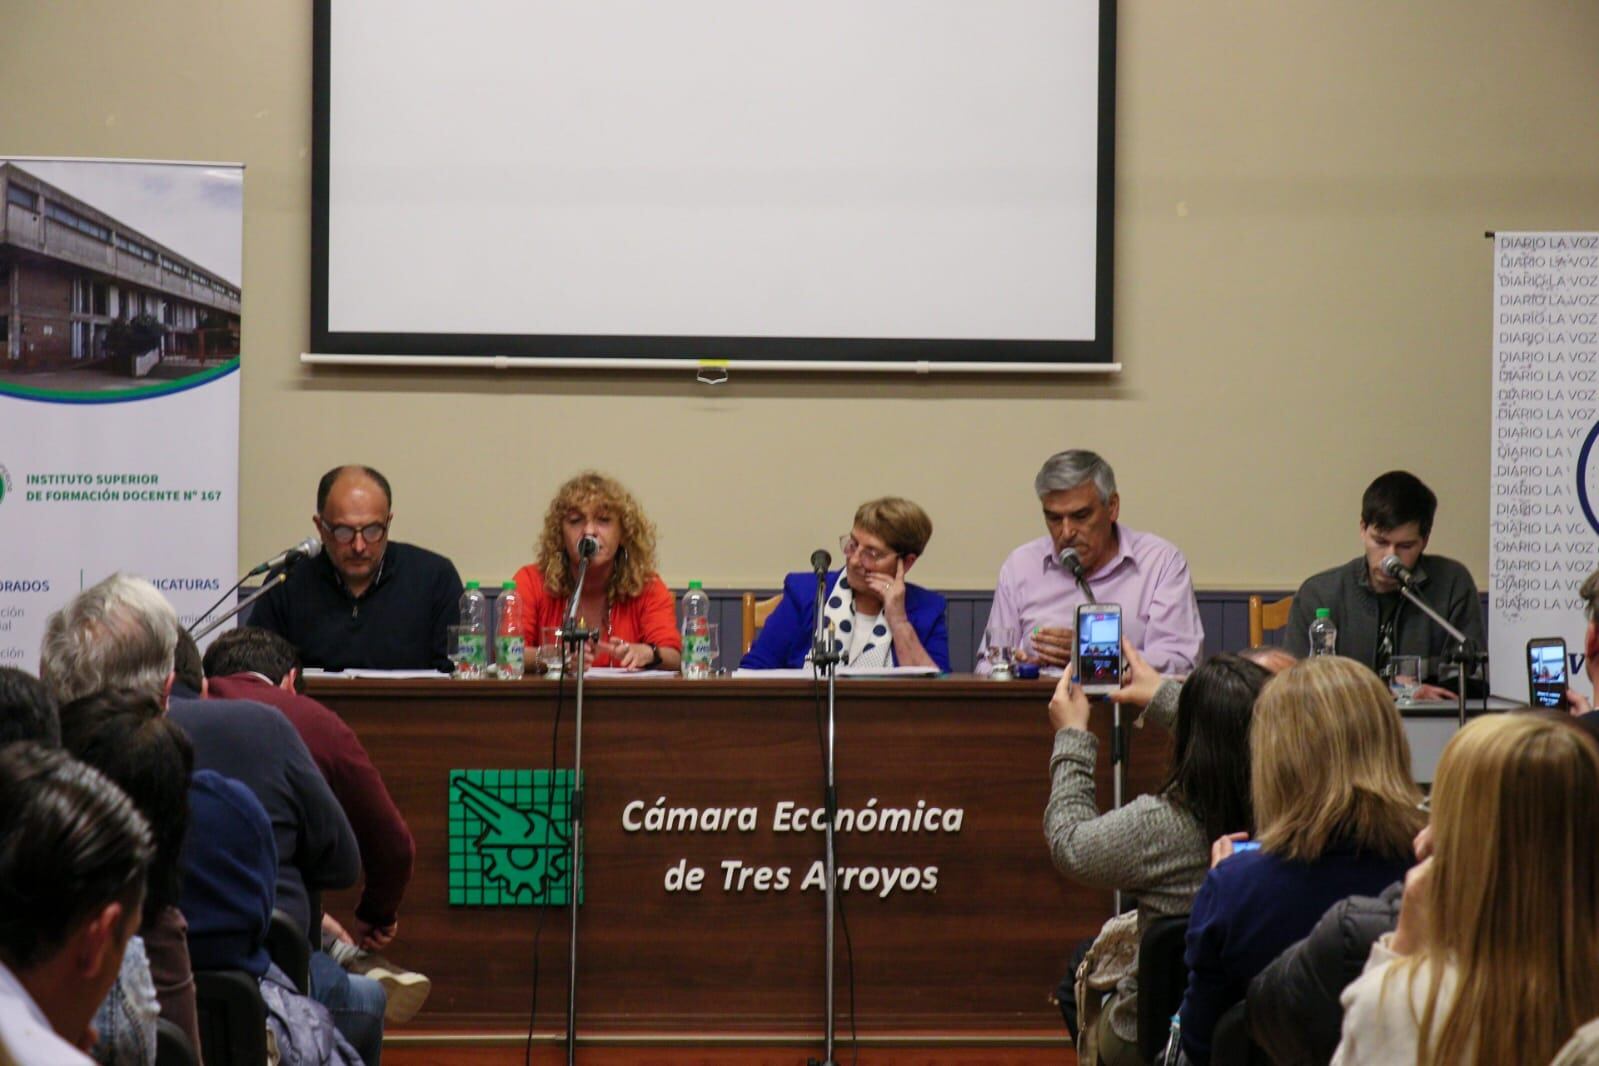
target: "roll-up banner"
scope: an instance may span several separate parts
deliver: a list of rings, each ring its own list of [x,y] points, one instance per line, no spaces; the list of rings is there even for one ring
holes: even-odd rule
[[[1493,408],[1491,520],[1490,649],[1494,693],[1528,700],[1527,641],[1539,638],[1564,638],[1567,650],[1567,672],[1579,692],[1591,689],[1583,675],[1586,621],[1579,589],[1588,575],[1599,569],[1599,391],[1599,233],[1499,233],[1495,236],[1493,303]]]
[[[82,589],[117,571],[146,576],[168,597],[186,624],[224,593],[236,577],[243,168],[236,165],[0,157],[0,664],[37,672],[46,617]]]

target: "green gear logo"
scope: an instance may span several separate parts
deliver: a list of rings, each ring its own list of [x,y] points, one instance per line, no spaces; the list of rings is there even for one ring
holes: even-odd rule
[[[2,503],[12,487],[11,480],[8,470],[2,465],[0,465],[0,503]]]
[[[451,770],[449,790],[449,903],[453,906],[565,906],[571,887],[567,871],[572,771],[488,770]],[[579,877],[578,899],[583,899]]]

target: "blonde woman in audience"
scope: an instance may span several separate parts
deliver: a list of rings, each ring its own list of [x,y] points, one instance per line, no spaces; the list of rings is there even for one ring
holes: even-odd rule
[[[1190,1061],[1208,1064],[1216,1021],[1243,998],[1248,981],[1288,946],[1306,935],[1330,905],[1352,894],[1373,895],[1403,875],[1411,860],[1412,842],[1423,821],[1402,722],[1387,688],[1370,670],[1350,659],[1321,657],[1301,661],[1266,682],[1250,722],[1251,792],[1259,846],[1245,850],[1243,833],[1220,838],[1212,848],[1213,867],[1196,897],[1188,930],[1186,961],[1191,975],[1180,1015],[1183,1052]]]
[[[1569,720],[1521,713],[1480,718],[1461,731],[1442,753],[1432,798],[1433,854],[1407,875],[1398,928],[1374,945],[1365,973],[1345,991],[1343,1035],[1334,1064],[1410,1062],[1433,1064],[1547,1063],[1584,1023],[1599,1016],[1599,749]]]

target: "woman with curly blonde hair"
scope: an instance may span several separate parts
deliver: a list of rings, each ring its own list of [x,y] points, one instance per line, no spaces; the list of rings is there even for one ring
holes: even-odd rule
[[[519,569],[515,578],[525,632],[534,643],[545,627],[560,625],[574,590],[582,538],[591,536],[597,544],[579,594],[578,616],[600,634],[592,665],[675,670],[680,665],[682,643],[676,620],[673,596],[655,571],[656,529],[634,497],[615,479],[588,470],[567,481],[557,491],[546,512],[535,562]]]
[[[1443,751],[1432,796],[1433,854],[1406,877],[1398,927],[1374,945],[1364,975],[1344,991],[1343,1040],[1332,1062],[1339,1064],[1406,1062],[1433,1064],[1547,1063],[1581,1025],[1599,1016],[1599,796],[1599,748],[1571,721],[1537,714],[1501,714],[1476,719],[1455,736]]]

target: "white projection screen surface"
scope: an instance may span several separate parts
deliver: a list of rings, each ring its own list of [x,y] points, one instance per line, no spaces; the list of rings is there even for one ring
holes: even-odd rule
[[[1113,362],[1110,342],[1115,0],[467,0],[450,6],[419,0],[316,0],[312,351],[353,356],[502,356],[552,360],[719,360],[811,364],[941,364],[964,370],[1002,364],[1105,367]]]

